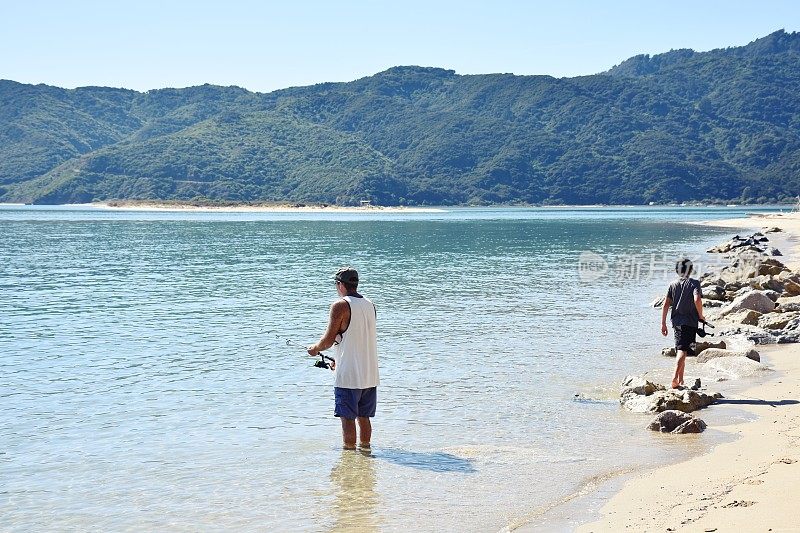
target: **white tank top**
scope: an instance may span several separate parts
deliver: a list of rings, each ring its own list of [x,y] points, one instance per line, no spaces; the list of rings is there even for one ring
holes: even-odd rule
[[[354,389],[362,389],[376,387],[379,383],[377,351],[375,308],[370,300],[364,297],[360,298],[345,295],[344,299],[349,303],[351,314],[349,326],[346,331],[336,338],[340,342],[335,348],[335,387]]]

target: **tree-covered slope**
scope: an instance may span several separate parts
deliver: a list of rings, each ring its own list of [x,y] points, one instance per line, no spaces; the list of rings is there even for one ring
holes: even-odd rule
[[[366,198],[385,204],[548,203],[635,203],[701,200],[762,201],[786,199],[800,193],[800,34],[780,31],[742,47],[699,53],[687,50],[631,58],[601,75],[557,79],[546,76],[482,75],[460,76],[449,70],[401,66],[354,82],[321,84],[260,94],[233,87],[208,86],[140,92],[88,87],[74,90],[0,82],[0,195],[1,200],[56,203],[118,198],[173,199],[206,198],[224,200],[353,203]]]

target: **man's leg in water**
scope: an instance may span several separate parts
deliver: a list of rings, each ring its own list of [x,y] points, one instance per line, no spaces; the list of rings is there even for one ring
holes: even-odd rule
[[[344,449],[356,449],[356,423],[355,419],[352,419],[341,417],[343,443]]]
[[[687,352],[683,350],[676,350],[676,362],[675,373],[671,384],[672,388],[676,388],[683,383],[684,379],[684,372]]]
[[[360,447],[365,448],[370,448],[371,435],[372,431],[370,418],[366,417],[358,417],[357,420],[358,422]]]

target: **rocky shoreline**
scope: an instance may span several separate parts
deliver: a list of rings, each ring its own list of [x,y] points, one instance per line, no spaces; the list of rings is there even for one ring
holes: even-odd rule
[[[795,343],[800,342],[800,271],[794,271],[779,260],[783,253],[771,245],[769,234],[781,232],[780,228],[772,227],[743,237],[739,235],[707,251],[719,255],[729,264],[703,273],[700,277],[705,313],[708,320],[716,325],[715,334],[704,329],[695,346],[694,362],[703,365],[703,372],[712,383],[754,376],[770,370],[762,361],[756,345]],[[696,433],[705,430],[705,421],[688,414],[704,408],[724,397],[718,392],[710,392],[699,378],[691,388],[670,389],[639,376],[627,376],[623,381],[620,393],[620,405],[631,412],[657,414],[647,426],[651,430],[672,433]],[[662,349],[663,356],[676,357],[675,348]],[[663,297],[653,301],[653,307],[662,308]],[[706,335],[714,335],[714,341]]]

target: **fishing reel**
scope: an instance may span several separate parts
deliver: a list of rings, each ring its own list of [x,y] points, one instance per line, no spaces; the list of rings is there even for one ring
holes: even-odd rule
[[[705,331],[705,327],[707,326],[712,329],[714,329],[714,325],[706,321],[701,321],[702,327],[702,329],[697,329],[697,336],[702,337],[700,338],[707,336],[705,335],[714,336],[714,333]]]
[[[332,363],[335,363],[335,360],[333,358],[326,356],[319,352],[320,360],[314,362],[314,367],[319,368],[331,369],[331,364],[326,361],[326,359]]]

